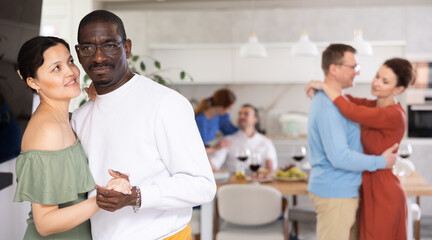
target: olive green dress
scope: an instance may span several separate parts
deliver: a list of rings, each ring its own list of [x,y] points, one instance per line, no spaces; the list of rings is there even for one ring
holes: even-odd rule
[[[22,153],[18,156],[16,164],[17,182],[18,180],[14,201],[17,202],[28,201],[34,203],[53,205],[57,205],[62,208],[76,204],[82,201],[86,200],[86,193],[95,188],[95,183],[89,169],[87,159],[83,149],[78,139],[74,144],[66,148],[55,151],[30,150]],[[88,220],[76,227],[66,232],[58,233],[43,237],[38,233],[35,227],[32,211],[30,211],[27,221],[28,226],[23,239],[78,239],[82,240],[91,239],[90,221]]]

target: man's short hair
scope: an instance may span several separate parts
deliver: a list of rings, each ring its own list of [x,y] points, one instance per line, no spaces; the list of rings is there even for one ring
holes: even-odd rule
[[[257,122],[254,127],[255,127],[255,128],[258,132],[262,134],[266,134],[266,130],[262,129],[261,130],[260,123],[260,116],[258,114],[258,109],[254,106],[252,104],[246,103],[241,106],[241,108],[246,107],[253,109],[254,115],[257,119]]]
[[[247,107],[252,108],[254,112],[254,116],[258,118],[258,111],[256,107],[251,104],[247,103],[245,104],[244,104],[240,107],[242,108]]]
[[[80,30],[85,26],[92,23],[107,23],[116,24],[117,26],[118,33],[123,41],[127,39],[125,30],[124,25],[122,21],[118,16],[111,12],[104,10],[96,10],[86,15],[80,22],[78,30],[78,41],[79,43],[80,35]]]
[[[356,49],[351,46],[344,44],[331,44],[326,48],[322,54],[322,63],[321,65],[325,75],[327,75],[331,64],[342,64],[343,59],[345,52],[350,52],[354,54],[356,54]]]

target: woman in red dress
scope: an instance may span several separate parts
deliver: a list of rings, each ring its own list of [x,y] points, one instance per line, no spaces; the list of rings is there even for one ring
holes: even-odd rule
[[[402,140],[406,127],[406,113],[394,97],[402,93],[414,80],[413,67],[409,61],[399,58],[394,58],[386,61],[375,76],[372,83],[371,94],[375,96],[377,100],[370,100],[353,97],[349,95],[341,95],[328,87],[322,82],[312,81],[307,84],[306,91],[309,96],[317,90],[323,90],[334,103],[345,117],[361,124],[361,140],[365,154],[379,155],[386,149]],[[363,171],[360,193],[359,222],[358,220],[359,239],[390,240],[407,239],[407,216],[406,197],[398,178],[394,174],[390,168],[373,172]]]

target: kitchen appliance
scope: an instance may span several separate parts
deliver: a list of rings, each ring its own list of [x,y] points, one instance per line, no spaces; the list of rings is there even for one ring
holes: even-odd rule
[[[407,104],[408,126],[408,137],[417,138],[432,138],[432,89],[408,89],[407,94]]]
[[[295,138],[302,137],[306,137],[307,135],[307,125],[308,117],[306,113],[296,112],[289,112],[280,115],[279,120],[281,124],[283,134],[288,137]]]

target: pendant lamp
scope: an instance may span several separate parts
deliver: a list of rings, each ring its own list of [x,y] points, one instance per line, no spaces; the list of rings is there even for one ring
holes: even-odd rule
[[[240,48],[240,57],[267,57],[267,53],[266,49],[264,45],[259,43],[258,39],[254,30],[255,26],[255,11],[254,0],[251,0],[252,18],[252,30],[247,43],[243,44]]]
[[[318,49],[316,44],[311,41],[310,40],[308,36],[307,31],[303,29],[301,33],[301,35],[299,41],[294,44],[291,50],[291,54],[295,56],[318,56],[319,54]]]
[[[240,56],[243,57],[265,57],[267,56],[267,52],[265,47],[263,46],[265,45],[260,44],[256,35],[254,31],[252,31],[247,43],[243,44],[240,49]]]
[[[360,29],[356,29],[354,32],[354,40],[352,44],[353,47],[357,50],[357,54],[361,55],[372,56],[373,54],[373,50],[371,44],[363,39],[362,31]]]

